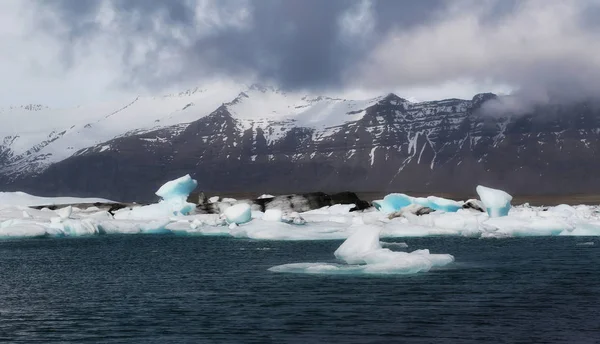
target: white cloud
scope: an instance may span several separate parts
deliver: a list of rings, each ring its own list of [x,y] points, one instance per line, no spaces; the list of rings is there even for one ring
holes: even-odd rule
[[[66,23],[52,12],[42,10],[30,2],[18,0],[5,0],[0,2],[0,55],[0,95],[0,107],[33,103],[39,103],[53,107],[72,106],[89,103],[128,98],[157,90],[165,92],[184,89],[215,81],[209,78],[198,80],[195,84],[161,85],[161,79],[180,72],[185,67],[186,57],[183,50],[194,42],[198,37],[210,35],[213,30],[231,27],[242,30],[252,26],[251,17],[247,7],[218,7],[219,2],[202,0],[198,2],[195,10],[197,14],[193,30],[183,30],[177,26],[171,25],[159,16],[148,19],[133,15],[125,20],[150,22],[157,35],[127,30],[110,1],[101,2],[101,7],[87,23],[93,27],[93,32],[85,35],[84,39],[72,39]],[[141,76],[151,78],[157,85],[156,89],[148,90],[146,80],[137,80]],[[44,20],[54,31],[45,33],[38,24]],[[138,73],[135,69],[144,70]]]
[[[364,96],[393,92],[403,97],[425,100],[453,97],[470,98],[474,93],[518,90],[536,101],[547,100],[549,91],[575,95],[600,89],[600,30],[581,25],[589,3],[600,5],[598,0],[522,0],[514,11],[495,17],[492,8],[503,0],[467,0],[448,2],[448,9],[417,25],[382,32],[374,2],[363,0],[338,13],[336,39],[356,47],[359,65],[354,57],[331,67],[346,71],[346,89],[332,90],[332,94]],[[233,76],[244,82],[276,63],[279,51],[258,52],[260,63],[247,65],[259,71],[221,72],[211,64],[238,52],[230,44],[225,53],[220,50],[218,31],[246,32],[259,24],[248,1],[237,2],[226,5],[221,0],[198,0],[193,10],[195,21],[190,25],[175,25],[163,16],[141,17],[125,17],[107,1],[86,20],[92,30],[76,39],[70,37],[72,27],[52,11],[40,10],[39,3],[19,0],[3,0],[0,6],[0,106],[40,103],[52,106],[68,106],[124,98],[151,92],[171,92],[211,82],[220,75]],[[201,38],[215,38],[210,47],[196,46]],[[54,31],[40,30],[39,22],[49,22]],[[139,31],[134,30],[139,20],[150,27]],[[272,39],[261,32],[255,44]],[[291,28],[282,24],[274,37]],[[309,38],[299,43],[309,45],[314,41]],[[246,51],[241,50],[239,58],[243,63]],[[367,49],[376,40],[380,40],[371,51]],[[296,63],[288,68],[299,68]]]
[[[513,12],[492,20],[485,17],[494,1],[479,2],[465,1],[456,3],[434,20],[409,30],[395,30],[388,34],[361,65],[358,73],[352,72],[348,74],[348,80],[371,88],[394,87],[430,87],[462,80],[472,80],[476,85],[484,80],[493,84],[507,84],[514,88],[530,89],[538,87],[551,90],[564,88],[564,82],[576,80],[577,86],[593,89],[600,85],[596,77],[600,75],[600,49],[598,32],[584,28],[581,24],[581,17],[591,1],[528,0],[519,2],[519,7]]]

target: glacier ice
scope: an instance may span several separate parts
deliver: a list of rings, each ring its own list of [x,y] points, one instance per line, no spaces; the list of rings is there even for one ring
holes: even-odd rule
[[[243,224],[249,222],[252,218],[251,206],[246,203],[238,203],[240,204],[235,204],[227,208],[224,212],[224,214],[228,223]]]
[[[190,193],[196,188],[198,184],[196,180],[192,179],[189,174],[166,183],[157,190],[155,194],[162,198],[162,202],[168,204],[172,209],[174,215],[180,214],[185,215],[189,214],[195,207],[195,204],[186,202]]]
[[[479,185],[475,188],[481,200],[485,206],[489,216],[492,217],[498,217],[507,216],[511,208],[512,196],[504,191],[491,188]]]
[[[427,207],[435,210],[447,212],[455,212],[462,208],[464,202],[460,202],[435,196],[423,197],[414,197],[399,193],[392,193],[385,196],[383,200],[379,200],[373,201],[373,205],[380,211],[387,214],[393,213],[402,210],[402,209],[411,205],[418,205],[422,207]]]
[[[462,208],[463,203],[448,199],[440,197],[433,196],[429,196],[425,199],[426,201],[422,204],[416,201],[415,203],[428,207],[432,209],[447,212],[455,212]]]
[[[73,210],[72,206],[69,206],[59,209],[56,211],[58,215],[59,215],[61,219],[68,219],[71,215]]]
[[[125,208],[118,210],[115,214],[115,219],[126,220],[147,220],[164,218],[168,218],[172,216],[189,215],[195,208],[195,204],[187,202],[188,195],[197,187],[197,181],[192,179],[189,174],[168,182],[163,185],[157,190],[155,194],[162,198],[158,203],[132,208],[134,209]]]
[[[413,203],[413,197],[404,194],[398,193],[391,193],[393,194],[386,195],[383,200],[378,200],[373,202],[374,206],[380,211],[385,213],[389,213],[397,211]]]
[[[65,236],[77,236],[122,233],[130,234],[143,233],[173,233],[191,235],[216,235],[263,240],[344,240],[361,231],[364,235],[350,240],[339,248],[336,254],[357,264],[321,265],[322,269],[335,270],[340,272],[376,270],[374,265],[393,260],[384,249],[399,246],[390,246],[375,242],[375,238],[399,238],[433,236],[459,236],[489,238],[532,236],[600,236],[600,207],[584,205],[572,206],[563,204],[553,207],[538,207],[527,205],[510,206],[510,196],[502,191],[481,187],[477,190],[487,212],[458,208],[462,203],[434,196],[424,197],[413,197],[402,194],[390,194],[379,202],[380,212],[373,208],[354,212],[353,205],[334,205],[308,211],[298,211],[294,205],[305,206],[301,203],[280,202],[280,206],[294,204],[293,208],[284,210],[271,204],[264,213],[241,201],[233,199],[224,199],[215,206],[220,214],[196,214],[186,200],[187,194],[193,190],[196,184],[188,175],[167,183],[156,192],[163,198],[159,203],[143,206],[133,206],[121,209],[112,214],[97,207],[79,209],[75,205],[56,210],[45,208],[40,210],[16,204],[0,204],[0,237]],[[424,206],[441,210],[425,214],[420,211],[419,216],[412,210]],[[389,216],[383,210],[393,210],[401,206],[400,217]],[[63,199],[44,198],[44,203],[53,204]],[[363,255],[356,255],[360,247],[368,244]],[[412,253],[411,259],[419,259],[417,251]],[[34,196],[30,196],[35,206],[39,200]],[[499,213],[507,216],[493,217]],[[321,269],[314,266],[310,270]]]
[[[358,228],[334,253],[334,256],[339,259],[345,261],[350,264],[362,264],[366,263],[364,257],[372,252],[381,248],[379,240],[379,233],[382,229],[380,227],[372,225],[364,225]]]

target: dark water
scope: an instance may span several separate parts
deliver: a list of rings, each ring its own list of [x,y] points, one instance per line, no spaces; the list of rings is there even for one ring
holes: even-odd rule
[[[383,277],[278,274],[266,270],[271,266],[295,262],[331,261],[339,241],[317,242],[266,242],[214,237],[142,236],[106,236],[90,238],[0,241],[0,342],[208,343],[212,342],[303,343],[333,342],[408,343],[600,343],[600,240],[596,238],[526,238],[503,240],[484,240],[461,238],[436,238],[406,239],[410,249],[429,248],[435,253],[452,253],[458,261],[446,268],[419,275]],[[591,240],[595,245],[577,245]]]

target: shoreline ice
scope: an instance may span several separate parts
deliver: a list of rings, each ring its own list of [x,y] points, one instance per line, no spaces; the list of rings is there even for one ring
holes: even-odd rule
[[[386,211],[379,211],[374,208],[352,212],[353,205],[339,204],[299,213],[272,207],[264,213],[257,210],[247,202],[230,199],[216,206],[222,214],[196,214],[194,205],[186,201],[188,195],[198,184],[188,175],[165,184],[156,193],[163,198],[161,202],[155,204],[125,208],[112,214],[94,207],[83,209],[72,206],[54,210],[46,209],[38,210],[23,205],[26,196],[34,206],[41,200],[48,203],[62,202],[64,198],[39,198],[21,193],[11,193],[18,202],[12,205],[0,203],[0,238],[52,236],[83,236],[120,233],[125,234],[145,233],[191,235],[217,235],[260,240],[345,240],[362,227],[374,226],[380,229],[380,238],[424,237],[429,236],[462,236],[482,238],[498,238],[528,236],[600,236],[600,207],[584,205],[575,206],[563,205],[552,207],[532,207],[527,204],[509,207],[506,216],[492,217],[487,213],[467,207],[456,209],[457,204],[467,204],[433,196],[425,198],[416,198],[400,194],[392,194],[384,199],[394,201],[378,205],[385,210],[396,211],[400,202],[407,210],[395,212],[393,217]],[[488,189],[481,195],[487,208],[504,209],[510,204],[510,195],[498,190]],[[425,204],[436,207],[446,207],[446,211],[439,209],[426,214],[417,215],[413,210]],[[1,193],[5,200],[10,198],[7,193]],[[75,203],[82,201],[73,197]]]

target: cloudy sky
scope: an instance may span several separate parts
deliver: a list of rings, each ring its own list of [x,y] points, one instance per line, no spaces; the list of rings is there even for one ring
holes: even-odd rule
[[[52,106],[68,106],[142,94],[161,94],[213,83],[262,83],[275,85],[285,90],[339,95],[360,96],[388,92],[424,100],[448,97],[468,98],[481,91],[512,92],[535,102],[558,96],[567,98],[597,94],[600,84],[600,0],[254,0],[1,0],[0,9],[0,106],[39,102]]]

